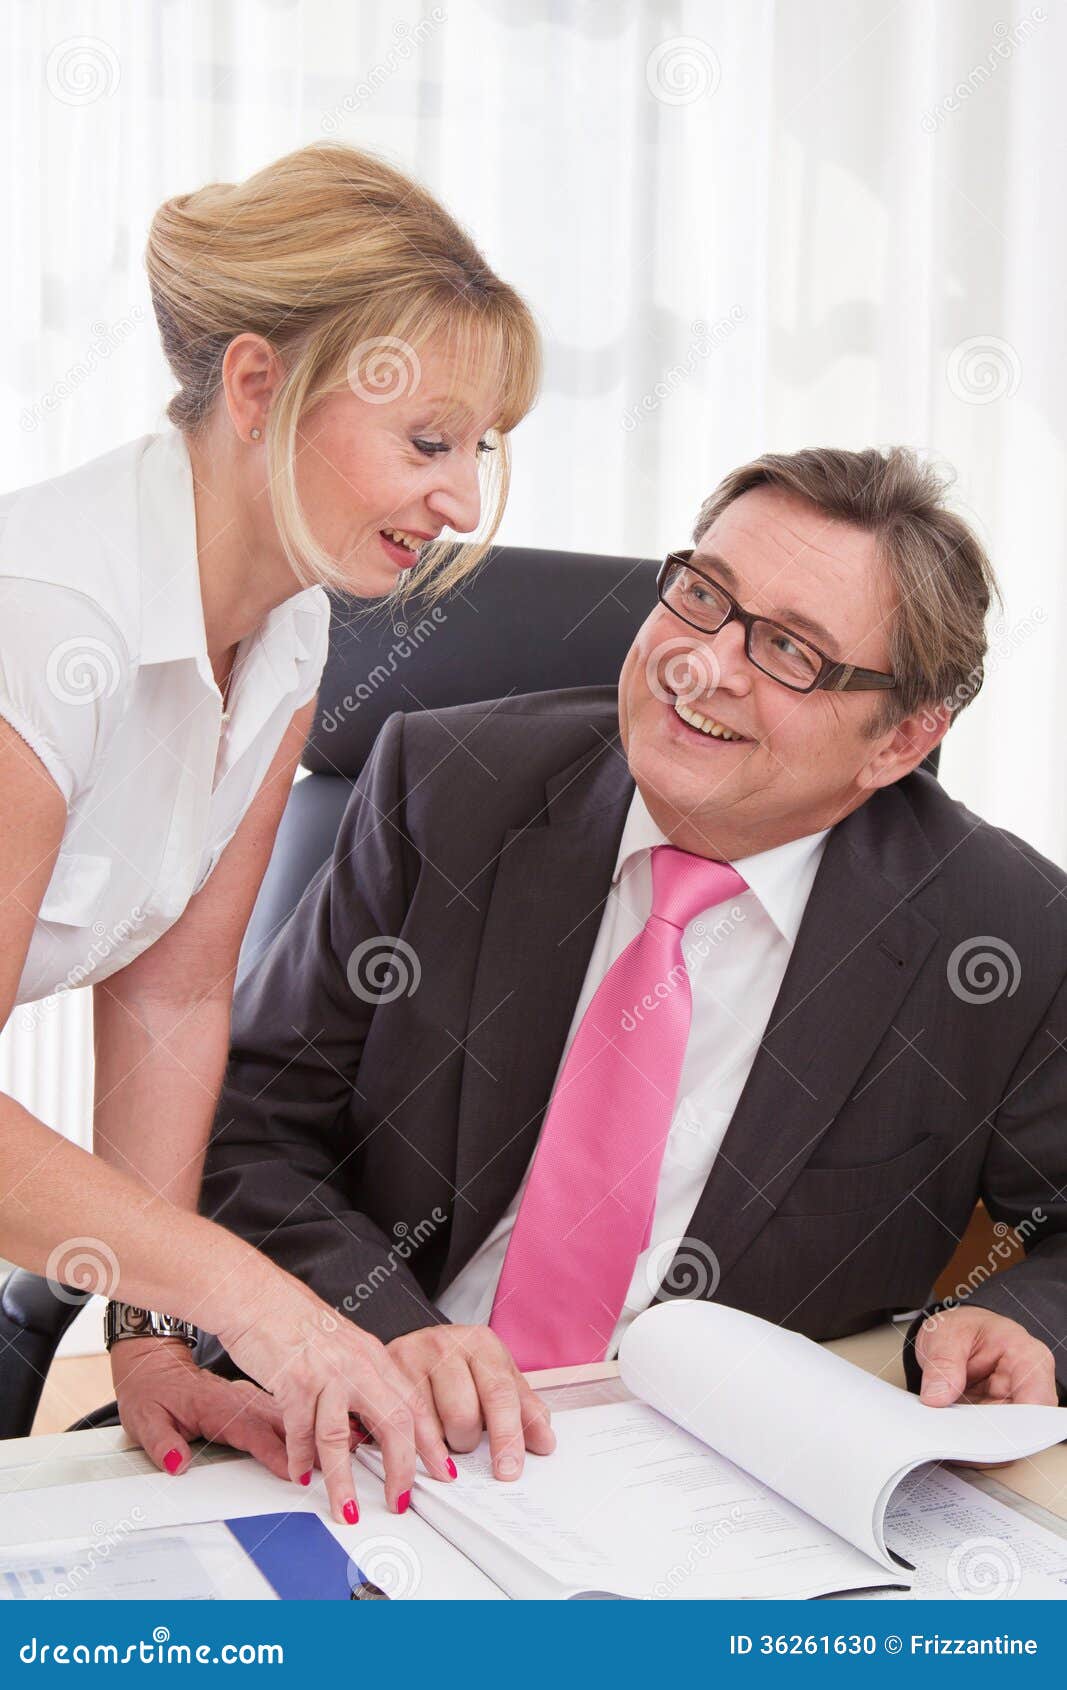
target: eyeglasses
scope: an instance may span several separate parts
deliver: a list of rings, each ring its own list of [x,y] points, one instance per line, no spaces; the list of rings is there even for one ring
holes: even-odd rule
[[[744,610],[724,587],[691,566],[692,549],[668,554],[657,574],[658,600],[689,625],[705,633],[717,633],[732,619],[744,624],[746,657],[762,672],[795,691],[806,693],[816,690],[888,690],[896,685],[895,675],[864,669],[829,657],[804,638],[777,623]]]

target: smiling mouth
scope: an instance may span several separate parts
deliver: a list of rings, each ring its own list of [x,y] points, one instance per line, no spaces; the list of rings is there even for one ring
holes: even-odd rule
[[[395,539],[396,530],[379,530],[379,540],[394,565],[402,570],[410,569],[418,562],[420,551],[406,540]]]
[[[380,531],[386,538],[416,554],[423,543],[422,539],[417,535],[391,527],[385,526]]]
[[[752,739],[742,735],[720,723],[715,719],[697,712],[679,698],[675,698],[672,708],[675,714],[691,729],[707,738],[720,740],[720,742],[744,744],[755,743]]]

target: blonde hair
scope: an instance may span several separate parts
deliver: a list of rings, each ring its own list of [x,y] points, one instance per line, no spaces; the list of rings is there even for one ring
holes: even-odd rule
[[[298,579],[345,591],[341,569],[315,540],[297,496],[294,461],[299,420],[319,399],[369,377],[371,392],[391,377],[396,398],[418,383],[418,352],[432,343],[452,356],[454,370],[486,374],[499,400],[491,439],[498,449],[481,459],[484,523],[473,542],[435,541],[403,579],[402,596],[426,587],[434,600],[473,570],[488,549],[503,514],[511,472],[507,436],[536,400],[541,368],[538,331],[526,302],[489,269],[477,247],[428,191],[378,158],[339,142],[321,142],[294,151],[239,184],[211,184],[164,202],[152,220],[145,258],[164,353],[180,388],[166,408],[169,421],[190,436],[203,429],[217,399],[226,347],[241,332],[257,333],[269,341],[286,367],[266,424],[270,495],[279,537]]]
[[[888,635],[895,689],[879,692],[863,732],[876,739],[909,716],[944,705],[953,719],[981,689],[987,641],[985,623],[992,598],[1002,602],[991,563],[976,533],[945,503],[951,477],[906,447],[879,450],[809,449],[790,454],[767,454],[731,472],[704,502],[692,535],[697,545],[728,505],[755,487],[772,486],[800,496],[830,519],[846,522],[875,535],[888,575],[893,600]]]

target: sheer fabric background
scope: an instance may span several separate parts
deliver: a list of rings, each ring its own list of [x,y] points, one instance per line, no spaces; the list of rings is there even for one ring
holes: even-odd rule
[[[0,273],[8,345],[0,374],[3,491],[51,475],[160,425],[171,385],[158,345],[141,257],[147,223],[160,200],[212,180],[236,180],[292,148],[329,136],[378,150],[425,180],[472,231],[492,264],[532,302],[548,342],[545,397],[515,436],[515,486],[501,538],[513,543],[652,556],[686,543],[700,502],[724,471],[765,449],[909,442],[956,466],[958,504],[979,524],[1003,581],[1007,611],[994,625],[986,688],[946,738],[941,771],[949,793],[1059,861],[1067,859],[1062,651],[1067,637],[1064,475],[1067,259],[1062,180],[1067,13],[1048,4],[1010,12],[988,0],[625,1],[369,0],[341,9],[324,0],[156,0],[152,3],[15,3],[3,9],[3,215],[8,255]],[[88,991],[17,1013],[0,1042],[0,1082],[60,1130],[88,1144],[91,1083]]]

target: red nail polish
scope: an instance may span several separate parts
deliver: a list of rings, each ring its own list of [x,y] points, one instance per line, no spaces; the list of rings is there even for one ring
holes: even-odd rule
[[[449,1457],[446,1461],[446,1468],[451,1478],[456,1479],[458,1476],[458,1472],[454,1461]]]
[[[312,1475],[310,1470],[301,1476],[299,1481],[301,1485],[306,1486],[310,1484]]]
[[[410,1489],[399,1495],[397,1502],[397,1509],[398,1515],[406,1512],[410,1503],[411,1494]]]
[[[356,1503],[352,1498],[344,1503],[342,1512],[347,1523],[352,1524],[358,1523],[359,1519],[359,1511]]]
[[[164,1456],[164,1466],[170,1474],[174,1474],[180,1466],[182,1458],[180,1454],[176,1449],[172,1449]]]

